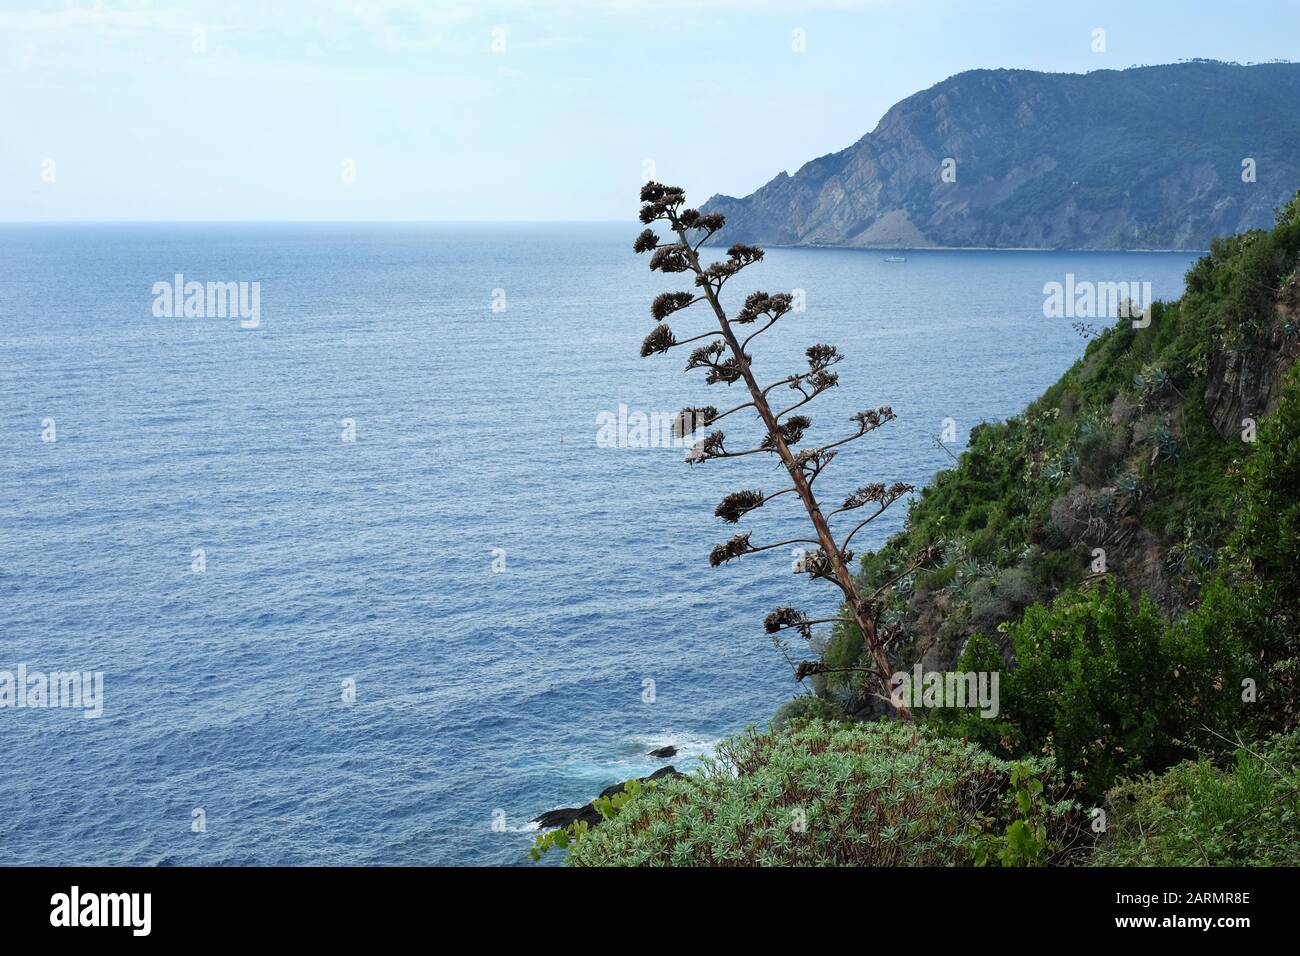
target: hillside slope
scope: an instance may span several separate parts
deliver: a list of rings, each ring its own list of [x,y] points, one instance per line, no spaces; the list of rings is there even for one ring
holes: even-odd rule
[[[1144,594],[1166,620],[1177,621],[1198,604],[1203,586],[1232,557],[1229,544],[1240,529],[1246,473],[1262,430],[1275,411],[1300,353],[1300,201],[1298,195],[1278,215],[1278,226],[1214,242],[1211,252],[1189,270],[1184,297],[1173,303],[1156,303],[1147,329],[1122,320],[1090,343],[1083,358],[1018,418],[976,427],[955,468],[940,472],[911,505],[905,529],[862,561],[863,586],[868,593],[888,581],[921,550],[935,547],[945,555],[940,565],[912,575],[888,592],[882,619],[894,632],[894,658],[901,671],[919,661],[929,670],[951,669],[974,633],[991,638],[1008,662],[1015,654],[1007,630],[1032,604],[1047,604],[1064,591],[1109,582],[1136,598]],[[819,677],[820,694],[861,717],[880,712],[880,703],[860,693],[851,674]],[[827,668],[846,668],[858,661],[862,642],[854,631],[843,628],[829,640],[821,656]],[[1254,502],[1256,524],[1265,529],[1298,507],[1299,489],[1263,506]],[[1280,593],[1276,568],[1259,580],[1270,593]],[[1293,438],[1267,454],[1300,456]]]
[[[965,247],[1080,249],[1207,249],[1212,238],[1270,225],[1272,210],[1300,188],[1300,64],[1284,63],[1241,66],[1210,61],[1055,75],[1024,70],[976,70],[958,74],[893,106],[873,131],[848,148],[808,162],[792,176],[783,172],[747,198],[714,196],[701,209],[727,216],[726,241],[771,244],[831,244],[886,248]],[[1242,182],[1243,159],[1253,158],[1256,182]],[[945,181],[941,171],[946,159],[954,160],[955,181]]]

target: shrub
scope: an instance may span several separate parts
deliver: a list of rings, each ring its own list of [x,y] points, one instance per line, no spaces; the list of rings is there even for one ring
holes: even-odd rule
[[[1176,625],[1167,625],[1145,597],[1135,607],[1128,594],[1109,585],[1094,590],[1065,592],[1049,607],[1033,605],[1019,624],[1007,625],[1018,663],[1000,681],[1000,715],[989,721],[967,712],[935,712],[929,721],[942,733],[981,743],[1003,756],[1049,754],[1064,772],[1078,774],[1084,795],[1097,799],[1118,777],[1166,767],[1191,755],[1196,744],[1217,750],[1212,732],[1238,725],[1245,710],[1239,690],[1247,655],[1238,629],[1225,625],[1224,616],[1233,613],[1227,589],[1215,585],[1207,594],[1207,612]],[[1001,663],[991,642],[977,636],[967,643],[958,670],[993,670]]]
[[[1012,608],[1018,611],[1038,601],[1042,596],[1042,589],[1027,568],[1023,566],[1009,569],[1002,574],[999,584],[999,592]]]
[[[993,718],[981,717],[978,712],[962,708],[938,708],[928,711],[926,717],[929,726],[945,736],[975,743],[994,753],[1017,755],[1024,751],[1016,729],[1007,719],[1008,687],[1013,675],[1007,672],[1000,650],[994,643],[978,632],[968,639],[955,667],[958,672],[999,673],[1000,714]]]
[[[1015,821],[1005,798],[1013,766],[969,744],[917,733],[910,727],[895,722],[844,726],[814,720],[794,725],[782,732],[750,733],[721,744],[714,759],[693,777],[671,780],[625,805],[623,812],[591,832],[569,852],[568,864],[580,866],[625,865],[692,866],[812,865],[819,866],[940,865],[971,862],[992,827],[998,833]],[[1027,760],[1024,772],[1046,780],[1053,774],[1049,761]]]
[[[1223,770],[1204,759],[1181,763],[1160,776],[1147,775],[1114,788],[1108,796],[1108,827],[1091,862],[1101,866],[1300,865],[1300,733],[1237,749],[1233,765]]]
[[[1075,470],[1080,481],[1091,486],[1101,486],[1109,477],[1115,466],[1122,458],[1124,447],[1120,442],[1118,436],[1109,429],[1095,426],[1079,437],[1074,455],[1075,463]]]
[[[1018,763],[1012,766],[1009,799],[1015,810],[1015,817],[1002,834],[987,836],[975,851],[975,865],[986,866],[996,862],[1004,866],[1036,866],[1046,863],[1052,848],[1050,836],[1051,825],[1061,819],[1061,810],[1050,805],[1045,798],[1043,781],[1036,777],[1024,764]]]
[[[1172,732],[1162,719],[1171,709],[1169,677],[1171,670],[1161,644],[1163,625],[1153,606],[1144,599],[1135,612],[1127,594],[1114,588],[1065,594],[1049,608],[1031,607],[1020,624],[1010,627],[1018,662],[1009,685],[1003,713],[1014,723],[1028,750],[1057,754],[1063,767],[1083,774],[1090,792],[1098,792],[1121,773],[1137,771],[1152,762],[1167,764],[1182,755],[1172,743]]]
[[[1017,566],[1006,569],[996,576],[977,580],[969,587],[969,620],[972,630],[991,632],[1002,621],[1017,616],[1027,607],[1043,597],[1043,591],[1025,568]]]

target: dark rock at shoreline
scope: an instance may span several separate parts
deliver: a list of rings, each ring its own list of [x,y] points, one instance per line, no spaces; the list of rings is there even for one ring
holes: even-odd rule
[[[659,758],[670,758],[676,756],[678,751],[676,747],[670,745],[653,750],[648,753],[648,756]]]
[[[605,820],[594,807],[594,801],[578,808],[558,808],[544,813],[533,819],[542,829],[551,829],[563,827],[575,822],[584,821],[590,826],[596,826]],[[638,778],[640,783],[671,777],[685,776],[670,765],[658,770],[646,777]],[[606,798],[623,791],[626,782],[621,782],[606,788],[601,793],[598,798]]]

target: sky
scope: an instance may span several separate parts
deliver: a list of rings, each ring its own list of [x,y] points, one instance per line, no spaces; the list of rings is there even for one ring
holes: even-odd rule
[[[1004,67],[1076,73],[1201,57],[1246,62],[1300,58],[1300,1],[1258,0],[1232,6],[1217,0],[1037,0],[605,0],[331,0],[36,3],[4,0],[0,8],[0,221],[307,220],[632,220],[639,186],[647,177],[683,185],[696,203],[715,193],[746,195],[779,173],[856,142],[897,101],[966,69]],[[1105,52],[1094,51],[1096,29],[1105,30]]]

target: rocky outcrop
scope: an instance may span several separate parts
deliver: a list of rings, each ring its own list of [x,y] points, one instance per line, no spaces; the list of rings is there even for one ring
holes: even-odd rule
[[[1275,409],[1280,397],[1283,377],[1300,353],[1300,346],[1295,337],[1296,324],[1288,324],[1272,329],[1271,338],[1266,345],[1249,349],[1220,351],[1212,357],[1206,384],[1204,408],[1216,431],[1224,440],[1240,439],[1249,422],[1257,422]]]
[[[792,175],[782,172],[749,197],[714,196],[702,208],[726,215],[727,225],[716,241],[886,248],[963,247],[1077,249],[1206,249],[1212,238],[1272,224],[1272,210],[1300,188],[1300,125],[1276,122],[1300,103],[1300,64],[1279,63],[1244,66],[1206,61],[1080,74],[1053,74],[1022,70],[976,70],[956,75],[893,106],[873,131],[845,150],[810,161]],[[1255,181],[1242,181],[1247,160]]]
[[[603,822],[603,818],[595,808],[594,801],[577,808],[558,808],[542,814],[532,820],[543,829],[552,829],[567,826],[575,822],[584,821],[590,826],[595,826]],[[646,777],[638,778],[639,782],[644,783],[665,778],[685,776],[670,765],[658,770]],[[598,798],[607,798],[623,791],[627,782],[622,782],[611,786],[602,791]]]

